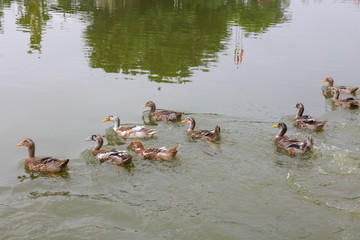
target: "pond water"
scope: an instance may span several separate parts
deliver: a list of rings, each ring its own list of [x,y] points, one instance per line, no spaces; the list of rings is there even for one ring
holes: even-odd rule
[[[358,1],[306,1],[164,0],[23,1],[3,0],[0,4],[0,66],[1,136],[0,145],[2,152],[0,174],[0,232],[3,239],[281,239],[360,239],[360,132],[359,111],[335,108],[322,80],[331,75],[337,84],[360,86],[360,6]],[[92,142],[83,141],[91,134],[98,133],[105,136],[106,148],[125,149],[130,141],[116,136],[111,124],[102,122],[110,113],[119,116],[123,125],[144,124],[159,131],[154,138],[143,140],[145,146],[154,147],[181,145],[178,155],[170,162],[145,161],[134,155],[132,166],[120,169],[108,164],[100,164],[91,153]],[[148,100],[153,100],[159,108],[179,110],[196,119],[198,129],[214,129],[215,125],[221,125],[222,140],[214,146],[187,137],[188,124],[159,122],[155,123],[148,118],[148,111],[140,107]],[[67,173],[53,175],[30,172],[23,167],[27,152],[24,147],[16,147],[26,136],[35,140],[37,155],[52,155],[71,159]],[[271,127],[281,120],[288,125],[288,135],[303,139],[312,136],[315,141],[314,150],[302,156],[293,157],[276,148],[274,138],[279,130]],[[303,102],[306,114],[328,122],[321,132],[301,131],[293,126],[297,102]]]

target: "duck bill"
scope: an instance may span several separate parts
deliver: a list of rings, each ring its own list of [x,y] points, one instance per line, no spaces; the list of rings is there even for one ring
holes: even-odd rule
[[[24,146],[24,142],[22,142],[16,145],[17,146]]]
[[[83,140],[88,141],[92,141],[92,136],[90,136],[85,139]]]
[[[273,125],[274,128],[279,128],[279,124],[275,124],[277,125]]]
[[[143,108],[147,107],[145,103],[144,106],[143,104],[141,108]]]
[[[322,82],[326,82],[327,80],[328,79],[323,79]]]
[[[104,119],[101,121],[104,122],[110,121],[109,117],[108,117]]]
[[[181,121],[181,123],[185,123],[189,120],[185,119]]]

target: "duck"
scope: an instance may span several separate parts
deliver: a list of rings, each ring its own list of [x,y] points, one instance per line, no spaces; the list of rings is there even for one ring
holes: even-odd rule
[[[130,149],[134,149],[136,153],[140,155],[143,159],[148,159],[155,160],[166,161],[170,160],[175,157],[180,147],[180,143],[176,146],[168,148],[164,147],[160,148],[150,148],[144,147],[142,143],[139,141],[133,141],[129,144],[128,148]]]
[[[194,138],[199,139],[206,141],[212,142],[217,141],[221,139],[220,131],[220,127],[217,125],[213,131],[207,130],[194,130],[196,123],[194,118],[192,117],[188,117],[182,121],[181,122],[183,123],[190,122],[190,126],[187,132],[190,136]]]
[[[183,112],[179,112],[171,110],[164,110],[156,112],[156,106],[154,102],[152,101],[147,101],[142,107],[142,108],[149,107],[150,109],[150,115],[157,121],[164,121],[168,122],[169,121],[173,121],[180,120],[182,116]]]
[[[312,150],[314,142],[313,138],[309,137],[308,138],[307,140],[303,141],[301,141],[295,138],[288,137],[284,135],[287,131],[287,127],[285,123],[281,122],[277,124],[272,127],[277,128],[281,129],[280,130],[276,136],[275,141],[278,147],[287,151],[288,153],[293,154],[302,154]]]
[[[332,99],[336,106],[340,107],[349,108],[356,108],[360,107],[360,105],[359,101],[358,101],[353,98],[339,99],[340,91],[337,89],[335,89],[335,91],[334,95]]]
[[[69,162],[69,159],[60,159],[53,157],[47,157],[35,156],[35,144],[33,140],[29,138],[25,138],[21,143],[17,144],[17,146],[26,146],[28,149],[28,156],[25,161],[25,164],[29,170],[33,171],[44,172],[48,172],[53,173],[65,171]]]
[[[84,140],[91,141],[95,141],[96,145],[92,148],[92,153],[99,159],[101,163],[106,162],[110,162],[114,164],[114,165],[121,166],[125,165],[131,162],[132,160],[132,156],[125,151],[121,151],[116,149],[107,150],[103,149],[101,149],[103,145],[103,139],[101,135],[97,134],[93,134]]]
[[[298,109],[298,112],[296,116],[295,117],[295,125],[300,128],[303,129],[308,129],[318,131],[316,130],[321,130],[327,122],[327,120],[323,121],[317,121],[312,117],[308,115],[303,115],[304,109],[304,105],[300,102],[296,104],[296,108]]]
[[[340,86],[333,86],[334,82],[334,81],[332,77],[328,77],[324,79],[323,78],[322,82],[328,82],[328,88],[334,93],[335,93],[335,89],[337,89],[341,92],[339,93],[344,93],[348,94],[355,93],[358,89],[358,87],[354,87]]]
[[[114,122],[114,125],[113,130],[123,137],[124,138],[146,138],[153,137],[151,136],[158,131],[155,130],[146,128],[143,126],[134,126],[128,127],[124,126],[120,126],[120,120],[117,116],[113,115],[109,115],[108,117],[101,121],[105,122],[110,121]]]

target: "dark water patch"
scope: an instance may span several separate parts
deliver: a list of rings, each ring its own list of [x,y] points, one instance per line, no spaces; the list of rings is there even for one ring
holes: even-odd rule
[[[37,199],[46,197],[65,198],[82,198],[94,200],[105,201],[116,202],[120,199],[116,199],[116,198],[113,193],[112,195],[106,194],[94,194],[96,195],[80,194],[72,193],[67,191],[63,192],[53,192],[48,191],[44,192],[30,192],[28,196],[32,199]],[[124,191],[119,191],[118,194],[125,194],[128,192]]]

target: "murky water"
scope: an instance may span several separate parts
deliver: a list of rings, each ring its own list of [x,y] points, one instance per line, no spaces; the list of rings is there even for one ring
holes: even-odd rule
[[[95,1],[8,1],[0,1],[0,54],[1,148],[2,152],[0,174],[0,232],[3,239],[126,239],[359,239],[360,207],[360,139],[359,110],[335,109],[321,79],[332,75],[336,84],[359,86],[360,40],[360,7],[358,1],[183,1],[179,0]],[[105,135],[106,148],[125,149],[130,141],[119,137],[111,130],[112,124],[100,121],[110,114],[118,115],[123,125],[144,124],[159,131],[154,138],[142,141],[146,147],[154,147],[182,145],[178,154],[171,162],[144,161],[134,154],[133,164],[125,168],[117,168],[110,164],[100,164],[91,153],[92,142],[83,141],[92,133]],[[197,120],[197,129],[212,129],[217,125],[221,125],[222,139],[215,147],[186,136],[187,123],[153,123],[141,106],[150,98],[161,108],[183,111]],[[29,172],[23,167],[27,152],[24,147],[16,147],[26,136],[35,139],[37,155],[51,155],[70,158],[69,172],[56,175]],[[316,142],[313,152],[300,156],[292,157],[277,149],[273,141],[277,131],[272,126],[281,120],[288,125],[288,135],[303,139],[311,135]],[[322,132],[299,131],[293,125],[297,101],[305,105],[305,113],[329,121]]]

